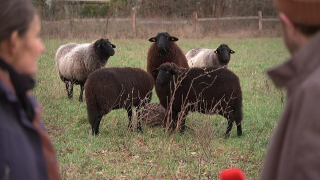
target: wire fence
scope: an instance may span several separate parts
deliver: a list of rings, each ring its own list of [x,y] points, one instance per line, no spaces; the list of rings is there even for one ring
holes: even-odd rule
[[[147,38],[154,35],[159,32],[169,32],[173,35],[177,35],[183,38],[198,38],[228,36],[232,35],[242,37],[280,36],[280,24],[271,0],[262,0],[258,1],[250,0],[175,0],[114,0],[106,1],[109,3],[103,3],[89,4],[85,1],[57,0],[52,0],[50,6],[46,4],[41,0],[34,0],[37,4],[38,8],[42,18],[42,36],[45,38],[83,38],[87,39],[104,37],[113,38]]]
[[[65,20],[51,21],[42,21],[42,36],[45,38],[83,38],[87,39],[104,37],[113,38],[149,38],[159,32],[169,32],[173,35],[178,35],[182,38],[194,38],[215,37],[232,35],[240,37],[259,37],[264,36],[271,37],[280,36],[280,21],[276,18],[266,17],[268,18],[259,17],[257,12],[257,16],[237,17],[205,18],[169,18],[165,19],[159,18],[137,18],[134,14],[129,18],[77,18]]]

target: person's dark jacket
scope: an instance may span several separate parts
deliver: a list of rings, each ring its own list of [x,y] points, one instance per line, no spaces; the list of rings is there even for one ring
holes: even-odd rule
[[[41,120],[42,107],[33,95],[31,95],[30,90],[34,85],[31,79],[25,76],[22,76],[17,73],[2,60],[0,58],[0,180],[19,180],[23,179],[28,180],[47,180],[45,179],[57,180],[61,179],[55,153],[49,137],[45,130]]]

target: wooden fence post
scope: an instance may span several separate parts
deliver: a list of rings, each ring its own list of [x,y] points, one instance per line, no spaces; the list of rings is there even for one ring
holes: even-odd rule
[[[219,35],[220,31],[219,30],[219,22],[221,10],[221,6],[220,2],[221,4],[220,0],[217,0],[216,3],[215,15],[216,17],[216,35]]]
[[[108,22],[109,20],[107,16],[107,20],[105,26],[104,32],[104,36],[107,36],[108,28]]]
[[[259,21],[259,31],[263,30],[262,29],[262,11],[258,11],[258,13],[259,19],[258,17]]]
[[[74,30],[73,26],[74,20],[72,18],[70,21],[70,33],[73,34],[73,28]]]
[[[197,25],[198,21],[197,12],[193,12],[192,14],[193,22],[193,31],[196,32],[197,30]]]
[[[133,35],[135,38],[137,34],[136,33],[136,14],[134,11],[132,14],[132,23]]]
[[[66,15],[66,19],[70,18],[71,16],[70,15],[69,6],[68,8],[69,4],[64,4],[64,7]]]

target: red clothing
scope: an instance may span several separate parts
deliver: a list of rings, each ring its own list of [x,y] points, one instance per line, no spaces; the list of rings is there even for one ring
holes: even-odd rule
[[[320,33],[318,33],[290,59],[283,64],[268,71],[269,75],[272,79],[277,87],[285,87],[287,90],[287,99],[283,114],[276,128],[269,145],[262,173],[262,180],[301,180],[320,179],[320,56],[319,52],[320,44]]]
[[[33,121],[30,121],[26,116],[26,114],[15,92],[16,92],[7,72],[0,68],[0,179],[18,180],[22,179],[43,180],[48,179],[53,180],[57,180],[61,179],[54,150],[49,137],[46,132],[41,121],[42,108],[34,96],[33,96],[28,91],[27,95],[29,98],[35,112],[35,117]]]

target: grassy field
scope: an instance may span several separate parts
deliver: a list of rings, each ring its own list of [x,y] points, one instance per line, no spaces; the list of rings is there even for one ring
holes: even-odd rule
[[[236,167],[241,168],[249,179],[259,179],[266,150],[269,140],[280,115],[284,105],[283,101],[285,94],[284,90],[276,89],[266,74],[266,69],[282,62],[289,56],[283,45],[281,39],[275,38],[241,39],[185,39],[177,42],[185,53],[190,49],[198,47],[214,48],[223,43],[228,44],[236,53],[232,57],[229,68],[239,76],[243,92],[243,133],[242,137],[237,137],[235,126],[232,130],[230,138],[223,138],[228,122],[220,116],[210,116],[197,113],[190,113],[187,118],[186,125],[193,128],[182,134],[167,134],[160,128],[150,128],[143,126],[144,133],[130,132],[127,128],[128,120],[126,110],[114,110],[103,117],[100,126],[100,135],[96,137],[91,136],[91,128],[87,120],[86,103],[78,101],[80,90],[79,86],[74,87],[74,99],[68,99],[64,83],[59,79],[54,57],[56,51],[61,44],[72,42],[86,42],[82,40],[43,40],[47,51],[39,58],[39,72],[36,77],[37,85],[34,92],[44,107],[44,113],[43,120],[55,147],[63,179],[213,179],[217,179],[220,171],[229,167]],[[151,44],[148,40],[139,40],[111,39],[110,41],[117,46],[115,55],[109,59],[109,67],[138,67],[146,70],[146,63],[147,51]],[[160,102],[154,92],[151,102]]]

